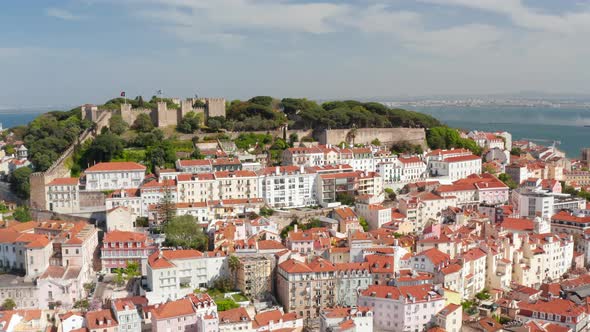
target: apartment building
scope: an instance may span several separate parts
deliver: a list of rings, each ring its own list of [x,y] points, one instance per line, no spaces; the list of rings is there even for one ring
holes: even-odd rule
[[[161,250],[155,252],[148,257],[147,271],[146,275],[147,279],[147,290],[145,295],[151,303],[160,303],[169,300],[174,300],[179,299],[190,293],[197,287],[207,287],[217,277],[228,276],[229,272],[227,264],[226,256],[212,254],[204,254],[196,250]]]
[[[179,202],[200,202],[212,200],[241,199],[257,198],[258,194],[258,181],[256,173],[252,171],[237,170],[239,171],[219,171],[214,173],[196,174],[180,174],[177,178],[178,183],[177,188],[178,192],[177,196]]]
[[[79,178],[57,178],[46,185],[46,210],[53,211],[59,213],[75,213],[79,211]]]
[[[427,284],[415,286],[399,286],[401,287],[378,285],[371,285],[366,289],[361,291],[358,300],[358,305],[369,307],[373,310],[373,321],[374,327],[386,331],[422,331],[433,324],[436,314],[440,312],[445,306],[444,292],[433,285]]]
[[[481,174],[482,170],[482,160],[480,156],[472,155],[464,155],[453,157],[445,157],[441,159],[437,158],[430,158],[428,165],[428,169],[431,176],[439,176],[446,177],[452,181],[458,180],[466,177],[472,174]]]
[[[176,331],[189,332],[195,331],[200,332],[214,332],[219,331],[217,306],[207,293],[201,294],[191,294],[184,298],[160,304],[156,304],[151,311],[152,321],[152,332],[158,332]]]
[[[85,177],[82,182],[85,190],[92,191],[99,191],[137,188],[143,183],[146,167],[140,164],[133,162],[103,162],[90,167],[84,171]]]
[[[400,157],[399,160],[402,166],[400,180],[403,184],[404,183],[414,182],[418,180],[426,177],[426,173],[427,167],[426,163],[418,157]]]
[[[275,208],[289,208],[318,205],[318,203],[315,192],[315,184],[317,173],[308,171],[302,166],[279,166],[275,167],[268,167],[258,171],[258,192],[257,197],[263,198],[268,205]]]
[[[588,324],[588,316],[583,306],[579,306],[569,300],[559,299],[553,299],[549,301],[538,301],[534,303],[529,303],[526,301],[522,301],[518,303],[518,308],[519,310],[516,316],[517,319],[525,323],[532,320],[547,323],[553,323],[570,329],[574,332],[585,331]]]
[[[374,331],[373,326],[373,313],[370,307],[356,306],[352,307],[341,307],[341,306],[330,308],[323,308],[320,314],[320,326],[319,330],[323,332],[330,331],[343,331],[366,332],[370,332]]]
[[[253,324],[252,320],[247,311],[242,307],[237,308],[219,312],[219,332],[248,331],[246,332],[253,331]]]
[[[156,247],[152,240],[144,233],[121,231],[116,230],[108,232],[104,235],[101,251],[101,258],[102,268],[104,272],[112,273],[121,268],[126,268],[129,262],[134,262],[139,264],[141,274],[144,275],[147,273],[147,260],[150,255],[156,251]]]
[[[265,255],[250,255],[242,256],[238,256],[239,262],[239,266],[236,272],[237,280],[236,286],[244,295],[250,299],[264,299],[273,292],[273,282],[274,259]]]
[[[336,299],[336,283],[334,278],[336,271],[334,264],[322,258],[317,257],[308,262],[303,262],[292,259],[290,259],[278,265],[276,278],[278,299],[285,309],[286,312],[294,312],[305,319],[314,319],[319,317],[319,313],[322,308],[331,307],[337,304]]]

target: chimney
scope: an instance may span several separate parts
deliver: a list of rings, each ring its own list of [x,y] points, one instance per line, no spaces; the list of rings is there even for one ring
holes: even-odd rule
[[[280,168],[281,167],[277,166],[275,168],[275,173],[276,175],[280,175]]]
[[[297,232],[298,230],[298,226],[296,223],[294,226],[294,231]]]

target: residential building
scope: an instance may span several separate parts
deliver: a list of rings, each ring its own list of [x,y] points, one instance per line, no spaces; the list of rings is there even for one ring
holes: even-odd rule
[[[253,331],[253,325],[252,320],[247,312],[243,307],[238,307],[240,308],[231,309],[224,311],[219,312],[219,332],[231,332],[240,330],[243,331]]]
[[[568,300],[560,299],[554,299],[549,301],[538,301],[534,303],[529,303],[526,301],[522,301],[518,303],[519,310],[516,316],[517,319],[525,323],[532,320],[543,322],[552,323],[572,329],[573,332],[583,331],[587,328],[588,320],[588,316],[583,307],[575,304],[575,303]]]
[[[319,330],[322,332],[333,331],[343,331],[366,332],[370,332],[374,331],[373,326],[373,313],[370,307],[356,306],[350,307],[342,307],[324,308],[320,313],[320,326]]]
[[[436,325],[442,328],[447,332],[459,332],[462,330],[463,312],[461,305],[453,304],[451,303],[446,306],[440,311],[436,314],[435,319]]]
[[[139,310],[133,302],[129,299],[116,299],[112,301],[111,306],[112,312],[114,313],[114,317],[119,323],[118,332],[141,332],[142,328],[142,317]]]
[[[439,176],[446,177],[452,181],[464,178],[472,174],[481,174],[482,170],[482,160],[480,156],[472,155],[464,155],[452,157],[430,157],[428,165],[428,169],[431,176]]]
[[[79,178],[57,178],[45,185],[46,199],[47,206],[45,208],[50,211],[61,213],[74,213],[78,212],[80,208],[79,201]]]
[[[376,229],[381,228],[385,224],[391,222],[392,216],[391,208],[387,208],[380,204],[374,204],[356,203],[356,207],[358,214],[366,220],[369,226],[369,229]]]
[[[253,329],[258,332],[269,331],[274,331],[283,329],[287,329],[297,331],[303,330],[303,318],[298,317],[296,313],[283,313],[282,309],[273,309],[266,311],[260,312],[255,315],[252,323]]]
[[[289,208],[309,206],[313,206],[318,204],[315,192],[315,184],[317,173],[308,171],[302,166],[278,166],[276,167],[268,167],[258,171],[258,192],[257,196],[263,198],[268,205],[274,208]]]
[[[85,190],[94,191],[114,190],[123,189],[137,188],[143,183],[146,167],[134,162],[102,162],[88,168],[84,171],[85,177],[83,184]]]
[[[290,259],[278,265],[276,282],[277,292],[277,298],[284,308],[286,312],[294,312],[305,319],[314,319],[318,318],[320,309],[336,305],[336,281],[335,283],[336,268],[334,264],[322,258],[317,257],[308,262],[302,262],[294,259]]]
[[[372,285],[359,293],[358,306],[367,306],[373,309],[373,323],[375,328],[385,331],[423,331],[432,323],[437,313],[441,311],[445,305],[444,295],[443,291],[429,284],[414,286],[401,286],[401,287],[378,285]]]
[[[118,231],[111,231],[106,233],[103,239],[103,243],[101,249],[101,260],[103,271],[112,273],[119,268],[126,268],[129,262],[138,263],[140,273],[144,276],[147,272],[147,260],[150,255],[156,251],[156,247],[151,239],[145,233]]]
[[[113,315],[110,309],[104,309],[102,310],[94,311],[90,311],[86,313],[86,326],[89,332],[118,332],[119,324]]]
[[[274,263],[273,259],[264,255],[251,255],[241,256],[237,256],[240,264],[236,272],[237,278],[237,288],[247,297],[251,299],[262,299],[267,297],[273,292],[273,277]]]
[[[214,277],[228,276],[229,272],[227,267],[226,256],[204,254],[196,250],[165,250],[161,251],[157,251],[148,257],[147,271],[146,275],[147,279],[147,289],[146,296],[151,303],[160,303],[169,299],[174,300],[179,299],[190,293],[197,287],[206,287],[213,282]]]

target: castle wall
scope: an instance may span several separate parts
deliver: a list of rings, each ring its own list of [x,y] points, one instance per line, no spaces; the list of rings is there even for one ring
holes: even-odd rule
[[[127,124],[131,126],[135,121],[140,114],[147,114],[154,123],[155,121],[155,117],[154,112],[150,109],[143,108],[133,109],[131,108],[131,104],[122,104],[120,109],[114,113],[120,115]]]
[[[29,178],[30,184],[30,207],[34,209],[47,209],[46,194],[46,189],[45,185],[57,178],[70,177],[70,170],[66,164],[66,163],[73,155],[75,146],[95,137],[95,134],[100,132],[103,127],[107,127],[111,116],[111,112],[101,112],[98,119],[96,121],[96,131],[88,129],[81,134],[76,142],[71,145],[68,149],[64,151],[58,159],[53,163],[51,167],[44,172],[36,172],[31,174]]]
[[[226,116],[226,102],[224,98],[207,98],[203,99],[200,100],[203,100],[206,104],[207,108],[206,113],[207,118],[211,117],[215,117],[219,116],[224,117]]]
[[[355,133],[354,144],[368,144],[375,139],[377,139],[384,145],[390,146],[396,143],[404,141],[414,144],[419,144],[426,148],[426,141],[425,130],[422,128],[358,128]],[[342,142],[346,142],[348,133],[350,132],[350,129],[332,129],[322,131],[317,138],[321,144],[329,144],[336,145]]]
[[[158,105],[156,113],[156,120],[155,125],[158,127],[164,127],[172,125],[178,125],[178,114],[176,110],[172,109],[168,110],[166,102],[158,102]]]

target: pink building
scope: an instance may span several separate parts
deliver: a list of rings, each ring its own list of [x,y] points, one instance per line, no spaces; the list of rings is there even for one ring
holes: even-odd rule
[[[187,332],[211,332],[218,331],[218,326],[217,307],[213,300],[206,294],[191,294],[185,298],[157,305],[152,310],[152,332],[184,331]]]
[[[156,249],[152,240],[148,238],[146,234],[134,232],[119,231],[115,230],[105,234],[103,241],[103,245],[101,249],[101,259],[103,271],[112,272],[118,268],[125,268],[128,262],[137,262],[140,266],[142,274],[146,274],[146,266],[148,256],[153,253]]]

